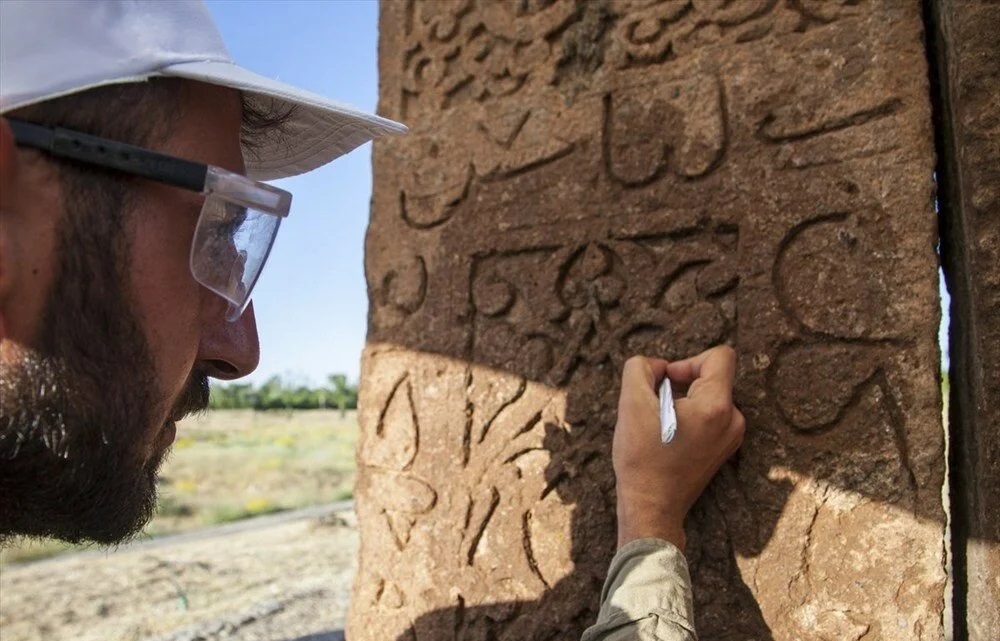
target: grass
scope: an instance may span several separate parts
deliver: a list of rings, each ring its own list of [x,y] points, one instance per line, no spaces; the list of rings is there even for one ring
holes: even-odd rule
[[[249,410],[218,410],[188,419],[179,424],[172,453],[160,471],[158,512],[141,536],[156,537],[239,520],[255,516],[351,498],[353,494],[355,467],[354,451],[358,435],[356,413],[327,410],[288,412],[256,412]],[[0,551],[0,564],[31,561],[81,548],[51,540],[16,542]]]

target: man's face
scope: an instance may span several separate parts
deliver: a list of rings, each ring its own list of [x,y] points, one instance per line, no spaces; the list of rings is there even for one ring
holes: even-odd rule
[[[206,407],[208,397],[207,377],[232,378],[245,375],[257,367],[258,347],[252,308],[236,323],[225,322],[226,302],[195,283],[188,266],[191,241],[202,203],[201,195],[154,183],[142,182],[129,205],[123,229],[107,232],[100,207],[65,196],[59,207],[45,207],[51,196],[37,191],[54,183],[30,179],[41,168],[25,166],[18,173],[18,198],[7,198],[5,206],[22,213],[32,203],[39,203],[33,222],[48,209],[56,218],[48,247],[37,232],[32,250],[48,250],[52,258],[31,272],[43,278],[15,277],[26,266],[8,259],[3,264],[5,283],[0,351],[0,472],[0,535],[27,534],[111,543],[133,535],[148,520],[155,506],[155,474],[174,437],[174,423],[186,414]],[[193,83],[185,86],[184,108],[176,126],[156,149],[165,153],[242,172],[240,142],[240,99],[236,92]],[[4,245],[17,248],[17,216],[9,216]],[[24,310],[41,309],[34,319]]]

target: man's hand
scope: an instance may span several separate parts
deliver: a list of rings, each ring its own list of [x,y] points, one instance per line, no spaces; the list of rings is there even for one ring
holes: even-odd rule
[[[634,357],[625,363],[613,447],[613,461],[617,482],[618,546],[639,538],[654,537],[670,541],[683,551],[686,541],[683,526],[686,515],[722,464],[736,452],[743,440],[746,419],[733,404],[732,394],[736,365],[735,351],[727,346],[718,346],[686,360],[669,363],[658,359]],[[659,403],[656,390],[665,376],[680,386],[688,385],[687,396],[675,399],[678,424],[676,436],[668,446],[660,442]]]

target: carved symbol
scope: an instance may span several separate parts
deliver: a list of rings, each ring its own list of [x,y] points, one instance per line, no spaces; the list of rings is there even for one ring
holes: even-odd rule
[[[418,311],[424,302],[426,296],[427,280],[427,273],[424,259],[419,256],[413,256],[388,271],[383,278],[377,297],[380,304],[404,315],[410,315]]]
[[[545,84],[553,78],[560,57],[555,41],[558,34],[572,21],[578,19],[576,8],[571,2],[537,3],[489,3],[473,11],[470,1],[457,2],[424,2],[409,5],[403,91],[404,119],[412,102],[419,102],[435,109],[446,109],[461,101],[478,101],[515,94],[534,79]]]
[[[502,116],[490,121],[480,123],[479,127],[487,136],[492,141],[503,148],[510,149],[531,115],[529,108],[524,110],[512,113],[506,116]]]
[[[399,158],[410,160],[400,175],[399,210],[402,218],[412,229],[427,230],[441,226],[453,218],[474,191],[477,181],[496,181],[535,170],[573,153],[581,132],[568,130],[569,125],[558,117],[559,107],[526,109],[516,101],[489,105],[478,109],[476,135],[471,141],[460,124],[449,124],[432,136],[414,133],[395,144]]]
[[[542,109],[527,109],[518,104],[512,105],[489,106],[477,125],[483,136],[483,144],[474,147],[476,173],[486,180],[492,180],[506,178],[539,168],[571,153],[576,146],[575,137],[581,133],[566,130],[567,125],[556,116],[559,112],[558,105],[542,105]]]
[[[489,487],[489,500],[485,502],[470,502],[472,509],[470,516],[470,529],[466,530],[467,546],[466,557],[467,565],[472,566],[487,528],[500,502],[500,494],[496,487]]]
[[[402,176],[403,184],[399,196],[401,217],[410,227],[421,230],[434,228],[446,222],[453,216],[457,206],[467,198],[474,175],[472,161],[466,150],[457,147],[455,140],[446,134],[439,139],[415,136],[401,146],[401,155],[413,159]]]
[[[534,379],[565,386],[581,364],[613,366],[608,371],[618,369],[630,353],[651,352],[677,357],[727,339],[735,329],[736,313],[733,294],[738,281],[735,257],[738,236],[733,226],[702,223],[695,228],[637,238],[613,238],[570,247],[529,249],[481,257],[476,261],[470,285],[475,313],[473,350],[475,361],[528,374]],[[649,274],[643,280],[628,276],[636,274]]]
[[[672,46],[675,36],[673,26],[691,9],[687,2],[654,3],[642,10],[640,3],[620,0],[612,5],[614,11],[623,17],[619,22],[616,32],[624,46],[618,56],[616,66],[625,67],[631,64],[650,64],[664,61],[672,53]]]
[[[890,116],[900,110],[903,101],[893,98],[869,108],[862,109],[816,121],[812,114],[805,116],[790,109],[769,113],[759,124],[757,130],[758,137],[769,142],[776,143],[803,140],[860,125]]]
[[[411,531],[420,516],[428,513],[434,508],[437,498],[437,493],[428,483],[413,476],[386,470],[372,470],[370,474],[372,495],[379,497],[381,511],[394,538],[397,548],[402,551],[409,542]]]
[[[404,374],[393,385],[387,396],[373,433],[363,440],[360,452],[369,493],[377,499],[379,509],[398,549],[403,550],[410,541],[410,534],[419,517],[430,512],[437,502],[437,493],[428,483],[413,474],[412,469],[419,450],[420,430],[413,398],[413,391],[408,374]]]
[[[519,401],[526,391],[527,383],[524,379],[516,380],[509,377],[499,377],[495,379],[489,379],[489,390],[474,390],[479,402],[474,411],[468,412],[465,433],[463,439],[463,455],[462,460],[463,466],[468,466],[471,456],[471,449],[473,445],[481,445],[486,439],[493,424],[503,415],[505,410]]]
[[[665,63],[683,56],[701,47],[723,43],[739,44],[758,40],[769,35],[806,32],[809,28],[860,13],[856,0],[805,0],[798,2],[771,0],[613,0],[610,5],[611,12],[618,18],[608,57],[616,67],[623,68]]]
[[[893,131],[895,126],[893,117],[903,109],[903,102],[897,98],[886,98],[869,107],[845,110],[837,103],[815,110],[801,110],[801,103],[811,98],[803,96],[792,105],[771,111],[758,122],[755,136],[765,144],[779,148],[775,163],[781,168],[799,170],[817,166],[842,163],[848,160],[869,157],[890,152],[898,148],[898,143],[884,133]],[[858,100],[872,101],[867,94],[878,89],[873,89],[856,95]],[[853,106],[857,102],[848,100],[842,104]]]
[[[542,574],[539,568],[539,564],[533,549],[533,540],[534,536],[532,526],[534,522],[533,512],[529,511],[523,515],[522,522],[522,544],[526,559],[532,572],[547,589],[551,589],[551,585]]]
[[[437,95],[439,100],[448,95],[468,81],[467,76],[456,71],[456,60],[461,50],[459,42],[463,19],[471,9],[471,2],[466,0],[444,3],[417,3],[413,0],[409,0],[406,9],[406,31],[411,40],[405,48],[403,79],[403,116],[408,115],[409,102],[422,98],[426,94]]]
[[[704,76],[687,82],[658,84],[652,92],[648,88],[636,89],[605,97],[602,149],[604,165],[609,176],[615,181],[627,187],[642,187],[661,179],[669,172],[686,179],[700,178],[714,170],[723,160],[727,143],[727,130],[725,100],[721,83],[716,79]]]
[[[895,337],[894,329],[899,323],[896,300],[900,293],[893,285],[893,264],[891,258],[878,251],[876,243],[877,234],[867,229],[857,216],[837,212],[813,218],[793,227],[783,240],[773,267],[772,278],[778,299],[787,317],[797,322],[804,332],[833,338],[852,339],[878,339]],[[872,274],[882,274],[878,279]]]
[[[916,478],[910,464],[904,412],[889,379],[889,355],[904,343],[893,333],[897,327],[890,265],[873,249],[875,232],[866,228],[855,214],[835,213],[814,217],[792,228],[782,242],[771,274],[779,302],[786,316],[798,324],[799,336],[781,343],[769,368],[767,386],[784,420],[800,434],[819,436],[843,424],[849,412],[861,410],[861,416],[872,419],[872,409],[857,410],[864,403],[871,402],[891,429],[891,439],[907,488],[916,491]],[[877,434],[866,434],[863,438],[874,439]]]
[[[507,629],[510,620],[534,623],[517,599],[540,593],[569,576],[573,568],[572,541],[566,534],[573,507],[559,492],[545,493],[550,467],[558,467],[553,487],[563,487],[578,473],[570,463],[552,462],[556,453],[570,450],[568,426],[563,423],[565,396],[549,388],[486,367],[445,365],[440,357],[408,353],[400,360],[392,349],[368,364],[365,403],[381,401],[380,412],[362,411],[364,428],[358,486],[367,498],[358,514],[364,538],[381,546],[378,574],[363,566],[364,580],[373,589],[364,593],[380,613],[399,625],[419,632],[419,618],[428,603],[456,605],[456,630]],[[384,439],[416,440],[408,434],[421,408],[433,398],[441,409],[441,399],[454,399],[454,412],[460,414],[464,405],[468,421],[462,438],[465,455],[450,457],[445,447],[458,449],[454,423],[425,425],[419,441],[439,455],[431,458],[419,449],[412,463],[405,447],[402,454],[378,451]],[[509,609],[489,609],[489,621],[477,621],[477,608],[465,608],[466,600],[481,601],[484,586],[489,586],[489,597],[510,605]],[[415,558],[439,558],[435,572],[410,572]],[[444,571],[450,576],[447,586],[433,583]],[[406,470],[371,467],[372,460]],[[433,488],[428,481],[443,478],[449,479]],[[409,385],[419,374],[423,386]],[[586,478],[593,472],[579,471]]]
[[[419,426],[413,402],[413,392],[408,376],[403,376],[392,388],[379,419],[374,436],[366,441],[366,447],[364,459],[367,464],[378,467],[400,471],[407,470],[412,464],[419,449]]]
[[[403,592],[395,582],[383,579],[379,582],[374,595],[374,602],[391,610],[397,610],[405,606],[406,600]]]
[[[463,523],[458,553],[467,567],[490,573],[514,563],[507,542],[520,537],[526,556],[515,561],[538,578],[540,588],[549,584],[541,572],[557,578],[566,571],[569,551],[545,540],[545,548],[553,557],[540,563],[532,557],[532,531],[526,531],[529,538],[525,539],[525,523],[530,523],[532,510],[542,509],[537,505],[552,458],[551,443],[566,439],[566,431],[552,423],[560,417],[560,407],[552,404],[553,394],[547,390],[543,396],[521,377],[477,369],[471,372],[468,382],[469,406],[461,475],[463,480],[452,485],[464,490],[464,513],[455,517],[455,521]],[[565,519],[567,507],[555,497],[539,514],[545,521]]]

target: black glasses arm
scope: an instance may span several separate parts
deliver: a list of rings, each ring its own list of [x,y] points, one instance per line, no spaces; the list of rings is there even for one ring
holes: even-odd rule
[[[201,193],[204,189],[208,165],[194,162],[155,152],[135,146],[60,128],[51,128],[16,120],[8,120],[18,144],[43,150],[52,155],[106,168],[157,181]]]

